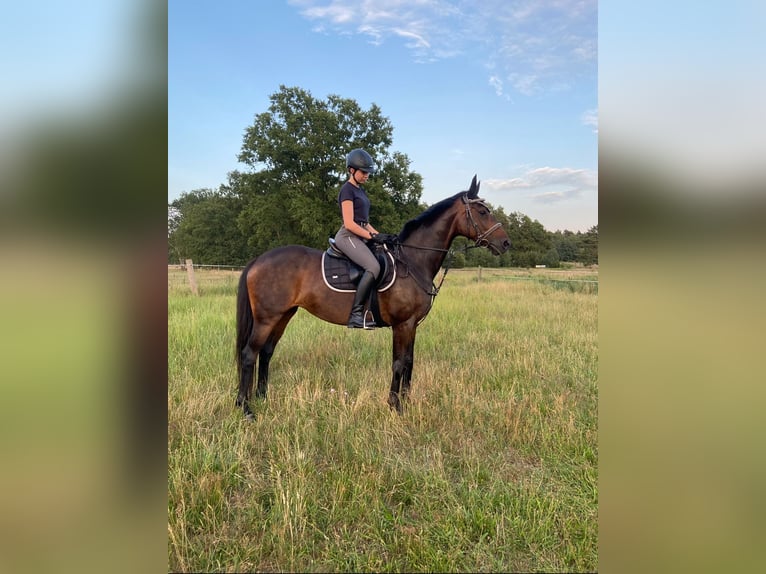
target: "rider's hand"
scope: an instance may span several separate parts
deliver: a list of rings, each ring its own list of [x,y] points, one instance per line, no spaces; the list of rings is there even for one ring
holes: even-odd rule
[[[370,241],[377,244],[393,244],[398,240],[398,236],[394,234],[382,233],[377,233],[371,237]]]

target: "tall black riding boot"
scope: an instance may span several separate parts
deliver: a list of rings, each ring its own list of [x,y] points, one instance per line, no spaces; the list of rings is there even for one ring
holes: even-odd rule
[[[364,316],[364,304],[375,282],[375,276],[369,271],[365,271],[358,284],[347,326],[350,328],[356,328],[373,329],[375,324],[369,324],[365,325]]]

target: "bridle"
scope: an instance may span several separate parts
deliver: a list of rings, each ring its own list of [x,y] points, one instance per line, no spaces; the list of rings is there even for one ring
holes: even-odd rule
[[[483,199],[479,198],[473,199],[469,199],[465,193],[462,198],[466,208],[466,216],[469,222],[473,227],[477,235],[475,242],[475,247],[487,247],[489,244],[487,237],[491,235],[495,230],[501,227],[501,223],[497,222],[483,233],[480,232],[479,227],[473,217],[470,206],[477,203],[489,211],[491,211]]]
[[[433,300],[439,292],[449,269],[454,255],[454,250],[450,249],[435,248],[397,243],[394,250],[394,258],[398,261],[403,264],[407,272],[421,289],[427,294],[431,296],[431,304],[433,304]],[[408,262],[402,258],[399,252],[399,247],[406,247],[420,250],[439,251],[447,254],[443,273],[438,286],[432,283],[430,290],[424,287],[414,274],[412,274],[409,268]],[[480,205],[489,211],[491,211],[482,198],[469,199],[465,193],[461,197],[466,209],[466,216],[468,221],[476,233],[475,245],[466,245],[462,250],[467,252],[469,249],[489,246],[489,242],[487,238],[496,230],[502,226],[501,222],[497,222],[492,226],[482,233],[472,214],[471,205],[476,204]]]
[[[476,233],[475,245],[464,248],[466,249],[480,247],[489,247],[488,237],[496,230],[502,226],[501,222],[497,222],[482,233],[472,214],[471,205],[476,204],[480,205],[489,211],[492,211],[486,204],[483,198],[468,199],[467,194],[462,194],[461,198],[465,206],[467,219],[469,223],[473,228]],[[423,250],[439,251],[447,254],[452,250],[411,245],[406,245],[402,244],[400,246]]]

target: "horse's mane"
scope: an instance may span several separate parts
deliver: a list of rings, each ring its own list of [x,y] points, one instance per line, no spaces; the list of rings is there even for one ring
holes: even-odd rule
[[[459,196],[465,194],[465,191],[461,191],[453,196],[442,200],[432,205],[423,212],[414,218],[406,222],[402,230],[398,235],[400,241],[405,241],[410,235],[414,231],[424,226],[430,225],[434,221],[438,219],[441,215],[451,207]]]

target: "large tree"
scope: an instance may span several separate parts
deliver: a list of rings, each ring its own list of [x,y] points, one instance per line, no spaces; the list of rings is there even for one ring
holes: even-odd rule
[[[239,160],[250,169],[230,172],[227,185],[221,185],[217,191],[206,189],[184,194],[169,206],[168,236],[169,262],[189,257],[200,263],[243,265],[252,257],[278,245],[301,244],[322,249],[327,245],[327,238],[335,234],[341,222],[337,198],[339,188],[346,179],[345,156],[353,148],[362,147],[372,154],[379,168],[365,186],[371,200],[371,219],[380,231],[394,233],[428,206],[421,204],[422,176],[410,170],[410,160],[405,154],[391,150],[393,127],[376,104],[363,110],[356,101],[331,95],[324,100],[315,99],[306,89],[282,87],[271,96],[269,110],[256,115],[253,124],[245,129]],[[461,238],[456,241],[454,266],[533,266],[537,264],[556,266],[562,261],[581,261],[586,264],[598,262],[598,226],[585,233],[550,233],[537,221],[517,212],[506,215],[501,207],[492,210],[510,236],[512,249],[498,257],[477,249],[462,250],[473,243]]]
[[[584,234],[580,245],[579,260],[587,265],[598,264],[598,224],[592,227]]]
[[[219,191],[201,189],[186,193],[169,205],[169,222],[168,255],[169,263],[189,258],[199,264],[241,265],[250,258],[246,241],[235,223],[241,208],[239,199],[229,194],[223,186]]]
[[[280,90],[272,95],[268,111],[255,116],[254,123],[245,130],[239,161],[251,169],[229,173],[229,187],[241,199],[243,208],[236,221],[255,255],[278,245],[297,243],[319,248],[326,246],[328,237],[334,235],[341,222],[336,194],[346,177],[345,156],[353,148],[362,147],[373,156],[379,169],[365,186],[372,204],[370,217],[380,231],[398,232],[406,221],[421,211],[422,176],[409,170],[410,162],[406,155],[391,150],[393,127],[375,103],[364,111],[356,101],[331,94],[324,101],[315,98],[302,88],[280,86]]]
[[[550,264],[554,263],[554,259],[552,251],[554,247],[551,235],[538,220],[534,220],[519,212],[512,212],[508,218],[507,232],[511,241],[513,254],[512,259],[513,265],[521,267],[533,267],[538,264]],[[555,264],[559,264],[556,256]]]
[[[568,230],[557,231],[552,234],[552,240],[555,248],[556,248],[560,261],[567,262],[572,262],[577,261],[578,252],[580,241],[580,235]]]
[[[586,233],[578,232],[576,233],[566,230],[562,232],[560,231],[551,234],[553,242],[561,261],[572,262],[580,262],[586,265],[598,263],[598,227],[597,225],[590,228]]]

